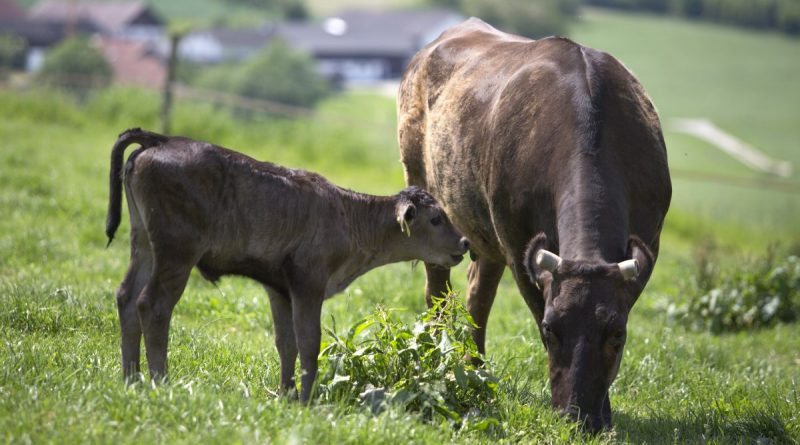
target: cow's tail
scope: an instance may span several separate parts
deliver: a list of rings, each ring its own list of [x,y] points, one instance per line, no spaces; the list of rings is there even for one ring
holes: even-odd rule
[[[136,128],[127,130],[120,134],[112,149],[110,167],[109,198],[105,231],[108,238],[107,248],[111,243],[115,233],[120,223],[121,217],[122,189],[122,172],[125,149],[130,145],[136,143],[142,146],[142,148],[148,148],[165,142],[170,138],[159,134],[143,130],[139,128]]]

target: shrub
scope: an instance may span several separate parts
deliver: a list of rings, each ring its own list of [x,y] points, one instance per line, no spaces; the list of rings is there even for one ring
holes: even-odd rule
[[[236,93],[245,96],[276,101],[281,103],[309,107],[313,105],[329,93],[329,87],[324,79],[318,74],[313,60],[308,55],[291,50],[288,45],[281,41],[275,41],[249,62],[242,68],[240,76],[235,79],[233,87]]]
[[[257,55],[243,65],[225,64],[210,68],[199,74],[194,83],[200,87],[222,91],[246,97],[272,101],[295,106],[310,107],[331,93],[329,83],[317,72],[314,61],[306,54],[292,50],[287,44],[281,41],[275,41],[265,48]]]
[[[800,1],[796,0],[779,0],[777,4],[777,18],[778,27],[784,32],[795,35],[800,34]]]
[[[5,69],[16,68],[14,69],[22,68],[24,64],[24,56],[26,45],[26,41],[16,34],[5,33],[0,35],[0,71]]]
[[[95,48],[84,38],[76,37],[64,41],[54,48],[46,58],[39,74],[39,79],[46,84],[53,86],[77,89],[79,91],[86,91],[90,89],[107,87],[112,81],[112,69],[100,51]]]
[[[417,413],[428,419],[444,419],[458,425],[482,429],[497,424],[496,419],[487,416],[475,422],[476,414],[486,415],[496,394],[497,382],[485,369],[475,367],[464,360],[465,356],[479,356],[471,335],[474,321],[452,294],[440,300],[410,327],[394,319],[391,311],[379,307],[373,314],[353,325],[345,336],[341,337],[331,330],[327,331],[332,341],[324,346],[320,357],[322,364],[319,382],[320,396],[323,400],[353,403],[366,406],[376,413],[390,407]]]
[[[552,35],[565,34],[567,18],[576,15],[579,1],[575,0],[435,0],[428,0],[432,5],[456,8],[466,15],[479,17],[489,23],[503,30],[533,38],[537,38]]]
[[[680,306],[672,305],[668,307],[668,314],[671,319],[681,321],[698,330],[707,330],[713,333],[767,327],[779,322],[795,322],[800,316],[800,259],[792,255],[778,262],[772,254],[763,259],[746,262],[742,265],[724,273],[714,271],[709,264],[703,264],[689,286],[688,302]]]

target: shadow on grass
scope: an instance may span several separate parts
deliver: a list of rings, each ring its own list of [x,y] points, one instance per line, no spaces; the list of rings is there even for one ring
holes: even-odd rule
[[[646,416],[631,415],[623,412],[616,412],[614,418],[615,429],[618,437],[621,441],[633,443],[705,443],[709,441],[716,441],[720,443],[766,443],[770,444],[797,443],[797,438],[792,436],[786,428],[787,421],[778,413],[752,409],[744,412],[732,413],[722,413],[714,410],[706,412],[688,411],[685,416],[676,418],[664,413],[652,413]]]

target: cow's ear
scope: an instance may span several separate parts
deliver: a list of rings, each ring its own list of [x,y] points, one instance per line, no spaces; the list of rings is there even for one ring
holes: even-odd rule
[[[638,236],[632,235],[629,239],[626,258],[629,260],[635,260],[638,266],[638,273],[635,278],[634,282],[640,293],[643,290],[648,281],[653,270],[655,261],[654,256],[649,248]]]
[[[542,231],[530,241],[525,252],[524,265],[532,282],[538,286],[549,276],[552,277],[552,267],[551,262],[561,260],[556,256],[548,251],[549,243],[546,235]]]

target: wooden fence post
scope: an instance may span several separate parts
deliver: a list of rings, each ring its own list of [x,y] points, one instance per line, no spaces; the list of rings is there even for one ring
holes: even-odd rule
[[[170,134],[171,124],[171,112],[173,97],[173,86],[177,64],[177,54],[178,46],[181,36],[179,33],[173,33],[170,37],[170,41],[167,71],[167,76],[163,85],[161,115],[161,130],[162,134]]]

